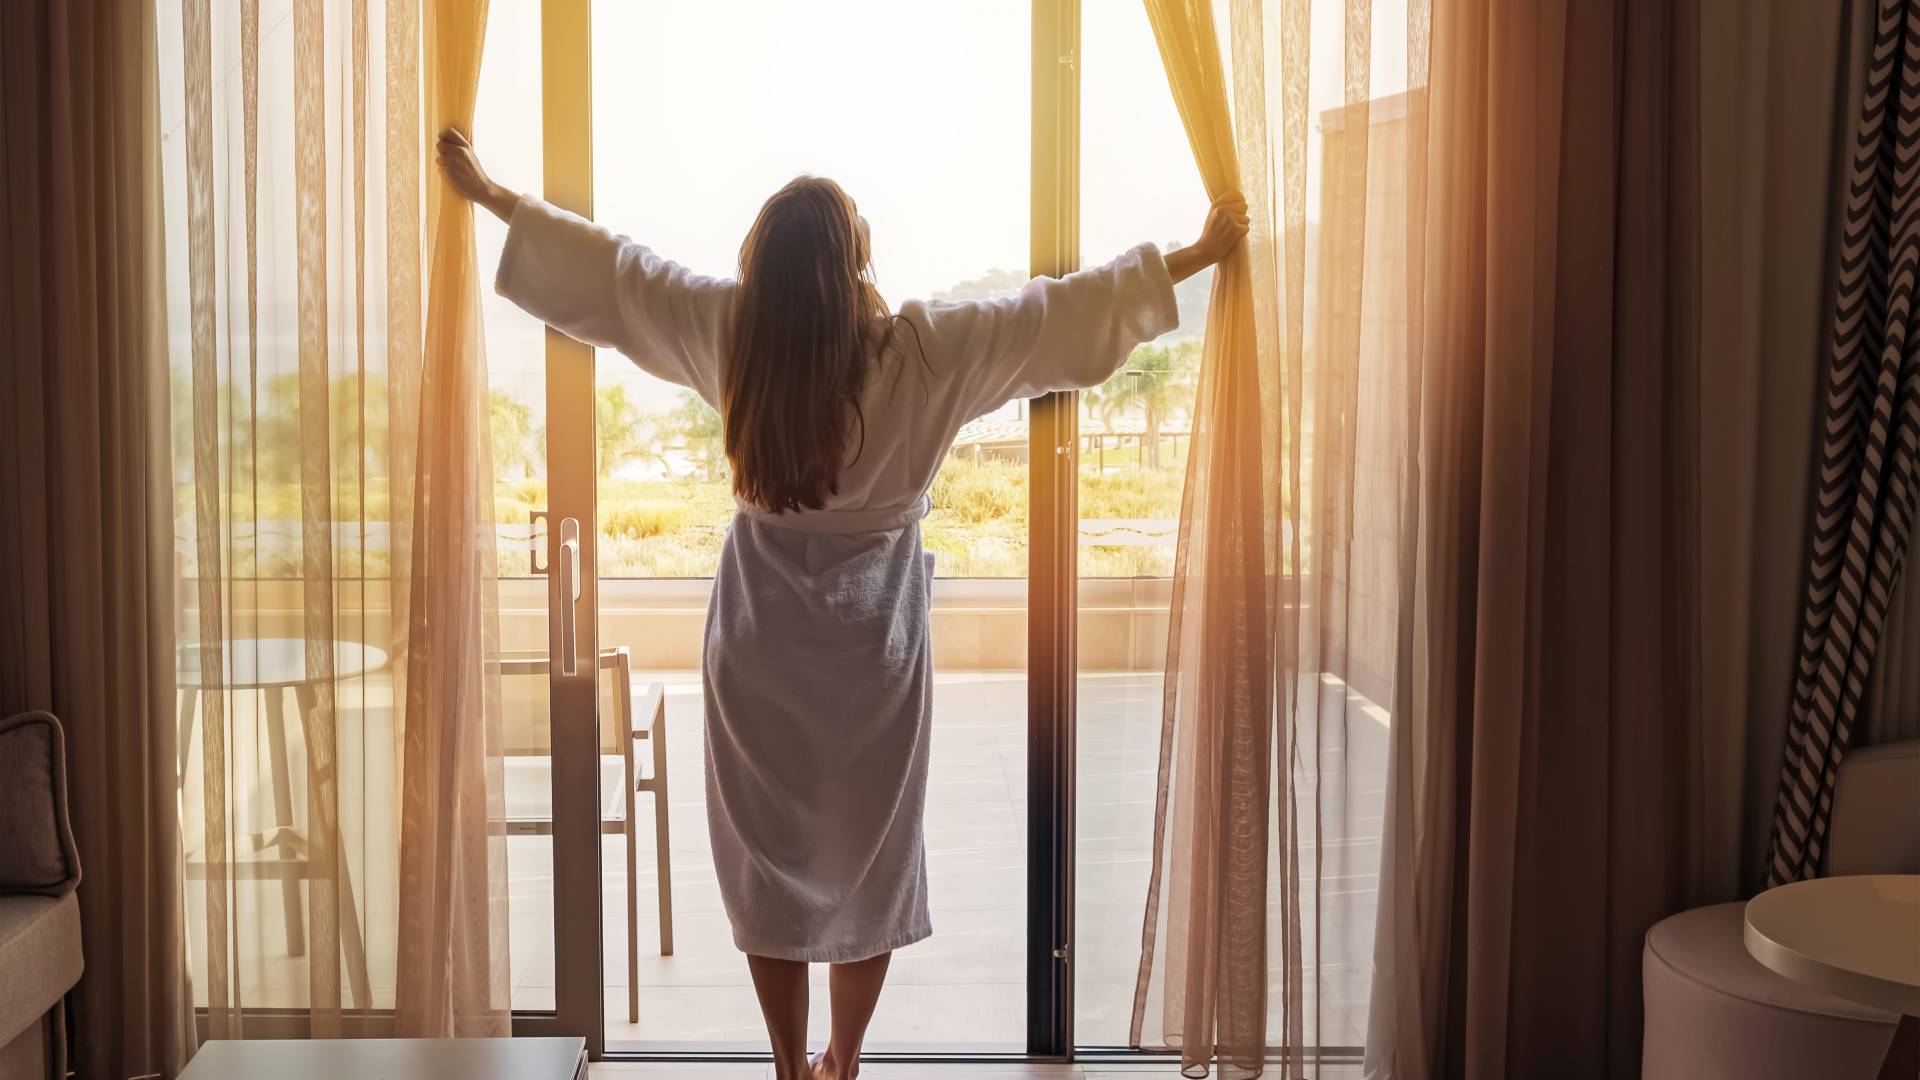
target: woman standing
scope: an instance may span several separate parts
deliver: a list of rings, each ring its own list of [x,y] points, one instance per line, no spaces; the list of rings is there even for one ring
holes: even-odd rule
[[[724,542],[708,614],[704,654],[708,822],[719,886],[738,948],[746,955],[769,1030],[777,1077],[852,1077],[892,951],[930,935],[922,823],[931,730],[930,600],[934,568],[919,533],[933,477],[962,425],[1012,400],[1102,384],[1136,346],[1177,326],[1173,284],[1226,256],[1246,233],[1245,201],[1223,197],[1208,212],[1199,242],[1166,254],[1145,243],[1103,266],[1056,279],[1034,279],[1014,298],[970,303],[909,302],[891,313],[872,284],[867,224],[838,184],[801,176],[768,198],[741,247],[737,280],[707,279],[591,222],[491,182],[466,138],[451,128],[440,134],[438,160],[452,188],[510,224],[495,286],[500,294],[572,338],[621,353],[649,374],[690,388],[722,414],[738,512]],[[830,963],[831,1037],[823,1056],[806,1059],[807,963]]]

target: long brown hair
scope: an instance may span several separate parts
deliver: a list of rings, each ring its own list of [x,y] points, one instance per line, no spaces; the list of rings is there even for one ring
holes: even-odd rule
[[[884,351],[891,333],[890,313],[871,281],[869,239],[851,197],[830,179],[801,175],[767,199],[741,247],[734,338],[723,376],[724,441],[737,498],[775,512],[820,508],[837,489],[841,470],[858,452],[865,431],[859,401],[871,364]]]

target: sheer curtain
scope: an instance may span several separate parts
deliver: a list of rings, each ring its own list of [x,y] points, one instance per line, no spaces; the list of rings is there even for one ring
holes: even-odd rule
[[[1253,225],[1246,245],[1219,267],[1209,309],[1176,559],[1167,665],[1154,857],[1132,1029],[1133,1044],[1178,1047],[1186,1074],[1260,1075],[1272,1056],[1286,1076],[1305,1076],[1327,1047],[1355,1047],[1365,1020],[1384,779],[1403,595],[1399,512],[1409,473],[1407,422],[1418,384],[1409,344],[1418,340],[1422,272],[1427,6],[1425,0],[1229,0],[1221,23],[1210,0],[1146,0],[1168,79],[1209,196],[1237,188],[1248,197]]]
[[[488,828],[500,815],[498,683],[484,672],[495,629],[489,439],[479,437],[486,387],[469,209],[430,190],[423,231],[423,135],[439,122],[470,122],[486,11],[484,0],[159,0],[160,97],[173,417],[171,462],[179,591],[179,779],[192,982],[211,1035],[504,1034],[508,1027],[504,849]]]

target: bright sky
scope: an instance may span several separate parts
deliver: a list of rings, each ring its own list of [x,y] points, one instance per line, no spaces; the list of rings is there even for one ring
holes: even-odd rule
[[[732,274],[739,241],[765,195],[801,171],[830,175],[848,187],[872,225],[878,279],[895,305],[997,268],[1025,269],[1028,245],[1030,0],[597,0],[593,8],[595,217],[703,273]],[[1140,0],[1082,0],[1082,250],[1092,264],[1143,240],[1178,243],[1196,234],[1206,205]],[[290,0],[262,0],[260,75],[260,252],[263,370],[292,371],[297,283],[293,220],[292,25]],[[539,0],[492,0],[475,135],[487,167],[509,186],[538,193],[541,186]],[[241,239],[239,46],[235,11],[214,5],[214,110],[223,342],[245,335]],[[164,181],[170,239],[184,236],[186,214],[180,7],[174,0],[155,0],[160,32]],[[324,7],[330,225],[348,228],[347,4]],[[533,402],[543,392],[543,330],[488,291],[489,364],[495,383]],[[1315,0],[1311,12],[1310,113],[1338,105],[1344,92],[1342,1]],[[1405,0],[1374,0],[1371,97],[1405,88]],[[170,318],[178,363],[188,355],[185,242],[168,243]],[[605,357],[599,367],[650,405],[670,404],[676,394]],[[488,215],[479,214],[481,270],[490,277],[506,230]],[[370,108],[369,177],[384,175],[382,116]],[[347,295],[347,259],[330,266],[336,302]],[[382,246],[369,242],[368,277],[382,280]],[[1317,139],[1309,139],[1309,186],[1317,184]],[[370,340],[380,341],[382,313],[370,311]],[[340,255],[351,237],[342,233],[330,253]],[[376,48],[373,87],[384,85]],[[1223,22],[1233,0],[1214,0]],[[374,4],[374,41],[385,32]]]
[[[738,244],[766,195],[800,172],[831,176],[846,187],[872,225],[877,279],[890,302],[920,297],[998,267],[1025,270],[1029,248],[1030,0],[836,0],[832,4],[766,0],[686,4],[601,0],[593,7],[594,217],[696,270],[723,277],[734,273]],[[1082,249],[1091,264],[1141,241],[1180,242],[1197,233],[1206,200],[1171,99],[1143,7],[1137,0],[1085,0],[1082,21]],[[539,16],[537,0],[494,0],[475,133],[484,162],[499,180],[519,190],[540,190]],[[540,328],[495,299],[488,312],[490,365],[496,382],[537,398],[542,350]],[[1313,18],[1312,100],[1316,112],[1342,98],[1343,3],[1318,3]],[[1380,0],[1375,9],[1374,97],[1404,87],[1404,0]],[[676,394],[625,366],[601,362],[602,379],[616,379],[648,406],[666,406]],[[483,220],[481,263],[491,273],[505,230]]]

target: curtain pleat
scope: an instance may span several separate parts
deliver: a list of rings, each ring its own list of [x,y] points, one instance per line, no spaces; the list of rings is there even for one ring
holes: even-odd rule
[[[408,640],[434,644],[435,666],[409,665],[405,681],[400,902],[400,967],[421,977],[402,982],[397,1007],[400,1030],[410,1034],[509,1034],[503,836],[492,835],[488,822],[504,820],[503,778],[496,758],[503,736],[499,675],[485,661],[499,654],[490,453],[486,424],[486,375],[471,205],[447,194],[437,174],[428,190],[429,256],[423,365],[418,395],[411,551],[395,553],[409,565]],[[433,131],[449,125],[471,132],[487,10],[486,0],[441,0],[427,4],[426,110]]]
[[[191,465],[195,476],[214,476],[220,473],[219,375],[215,334],[211,11],[208,0],[182,0],[186,165],[185,187],[190,351],[190,399],[181,403],[191,426]],[[200,643],[198,663],[205,686],[217,689],[181,706],[183,711],[199,709],[203,791],[222,792],[227,785],[226,695],[216,690],[226,684],[227,651],[218,645],[226,640],[221,584],[224,574],[222,490],[219,484],[200,484],[193,491],[198,624],[187,640]],[[238,1037],[241,1001],[234,987],[229,950],[231,847],[225,801],[209,798],[203,803],[200,854],[203,868],[206,955],[201,977],[206,987],[209,1037],[216,1039]],[[184,723],[179,736],[190,745],[193,731]]]
[[[390,403],[418,401],[423,337],[421,251],[420,0],[386,0],[386,259],[386,397]],[[389,407],[386,443],[390,506],[413,506],[418,412]],[[392,559],[391,618],[394,627],[411,626],[410,560]],[[391,551],[411,551],[413,533],[411,514],[390,514]],[[404,702],[407,697],[406,664],[393,667],[393,699]],[[396,761],[403,755],[404,732],[396,726],[391,749]]]
[[[301,643],[310,701],[300,702],[307,752],[308,956],[307,968],[311,1031],[316,1038],[341,1035],[342,975],[340,945],[342,912],[338,745],[334,656],[336,635],[332,369],[329,341],[327,155],[325,62],[328,49],[323,0],[293,0],[293,58],[298,404],[303,429],[298,445],[301,535]]]
[[[1162,1022],[1165,1043],[1181,1048],[1183,1069],[1202,1070],[1214,1059],[1228,1075],[1259,1075],[1266,1057],[1268,818],[1275,686],[1271,640],[1278,565],[1273,445],[1278,416],[1278,363],[1261,364],[1256,349],[1251,243],[1221,262],[1214,279],[1203,349],[1183,510],[1176,551],[1153,866],[1132,1030],[1134,1044],[1143,1042],[1149,987],[1157,966],[1163,966]],[[1147,3],[1147,9],[1180,115],[1210,198],[1242,188],[1235,131],[1211,4]],[[1265,191],[1246,191],[1257,236],[1272,237],[1272,220]],[[1298,965],[1297,927],[1289,926],[1288,964]],[[1298,1001],[1288,1011],[1287,1027],[1297,1027]],[[1264,90],[1251,101],[1264,110]],[[1247,6],[1257,32],[1258,9]]]

